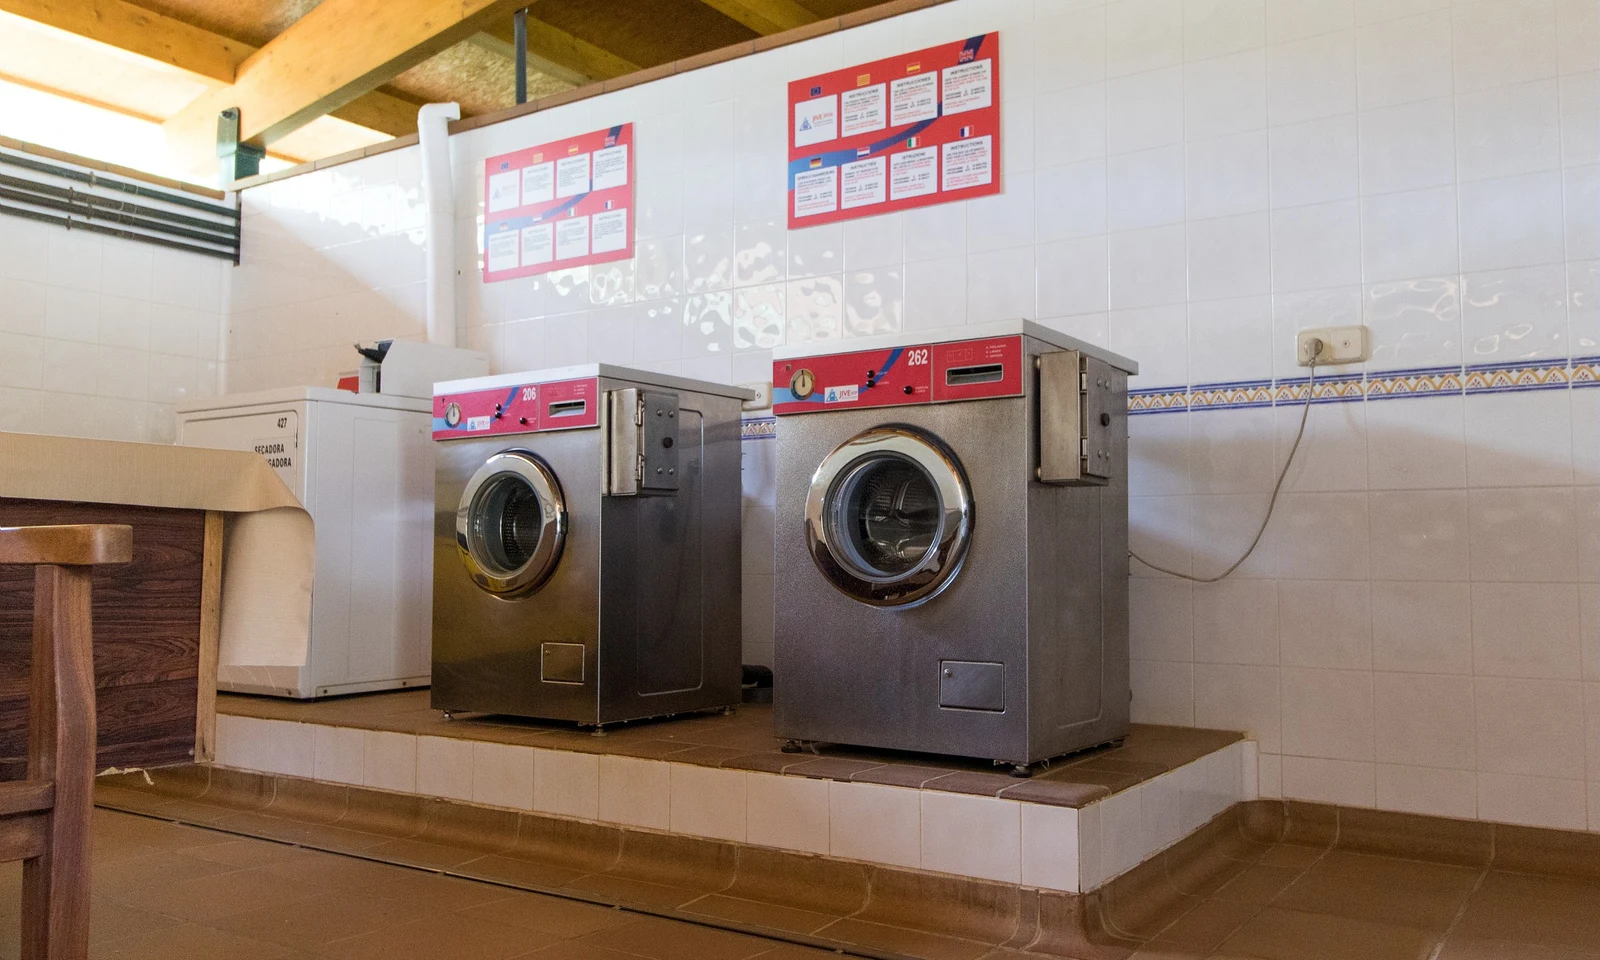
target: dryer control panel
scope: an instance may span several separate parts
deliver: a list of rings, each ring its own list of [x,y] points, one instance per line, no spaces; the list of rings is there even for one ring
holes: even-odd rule
[[[780,415],[948,402],[1018,396],[1023,393],[1023,347],[1021,335],[937,343],[775,361],[773,367],[773,412]]]
[[[458,394],[436,396],[433,400],[433,438],[437,441],[597,427],[600,419],[598,378],[591,378],[503,387]]]

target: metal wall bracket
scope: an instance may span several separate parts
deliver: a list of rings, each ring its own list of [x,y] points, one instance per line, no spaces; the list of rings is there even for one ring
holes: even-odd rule
[[[266,156],[264,148],[241,142],[239,137],[241,117],[239,108],[229,108],[219,112],[217,132],[217,155],[220,162],[219,185],[225,187],[234,181],[259,174],[261,160]]]

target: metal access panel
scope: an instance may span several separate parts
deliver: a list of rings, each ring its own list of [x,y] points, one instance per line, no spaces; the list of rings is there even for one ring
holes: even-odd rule
[[[1004,684],[1004,663],[945,660],[940,663],[940,706],[944,708],[996,711],[1003,711],[1005,707]]]
[[[678,443],[680,404],[677,393],[651,391],[638,388],[624,388],[609,392],[607,396],[609,451],[607,471],[607,493],[612,496],[630,496],[676,493],[681,485]]]
[[[1103,485],[1112,477],[1115,465],[1111,430],[1116,422],[1115,403],[1119,397],[1112,367],[1079,351],[1067,350],[1041,354],[1037,359],[1039,378],[1039,464],[1035,475],[1043,483]]]

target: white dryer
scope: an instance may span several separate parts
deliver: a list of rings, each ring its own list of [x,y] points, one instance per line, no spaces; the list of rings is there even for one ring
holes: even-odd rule
[[[219,689],[301,699],[429,684],[434,460],[430,400],[314,387],[297,387],[208,398],[178,407],[178,444],[257,452],[264,456],[309,512],[315,525],[315,563],[307,656],[302,666],[218,666]]]

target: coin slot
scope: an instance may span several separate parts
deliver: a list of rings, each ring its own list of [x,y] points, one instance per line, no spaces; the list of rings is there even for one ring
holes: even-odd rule
[[[577,400],[559,401],[551,403],[548,408],[548,416],[554,418],[580,416],[586,412],[586,400],[579,399]]]
[[[1002,380],[1004,373],[1003,365],[999,363],[949,368],[946,372],[946,382],[948,386],[961,386],[997,382]]]

